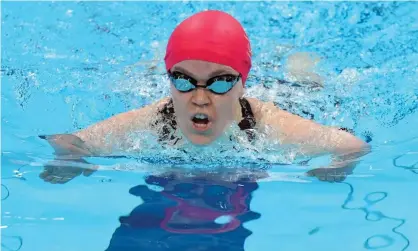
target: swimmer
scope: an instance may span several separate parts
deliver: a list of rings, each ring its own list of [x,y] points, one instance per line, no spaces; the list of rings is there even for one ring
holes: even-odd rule
[[[144,107],[119,114],[70,134],[59,134],[39,137],[47,140],[55,150],[55,154],[63,159],[79,159],[83,157],[106,155],[126,150],[130,147],[129,138],[144,131],[155,133],[162,144],[174,145],[186,141],[198,146],[208,146],[224,135],[232,126],[246,133],[249,142],[257,140],[257,132],[263,133],[266,139],[278,142],[283,146],[290,145],[298,147],[303,155],[316,156],[331,153],[334,157],[330,167],[311,170],[308,174],[327,181],[329,172],[335,173],[341,170],[349,174],[360,157],[368,153],[371,149],[367,143],[344,130],[337,128],[325,126],[282,110],[270,102],[264,102],[255,98],[245,97],[246,83],[252,64],[250,42],[242,25],[233,16],[221,11],[210,10],[200,12],[186,19],[177,26],[169,38],[164,59],[166,71],[169,80],[170,96]],[[48,173],[43,172],[40,176],[48,181]],[[297,60],[292,59],[292,68],[294,72]]]

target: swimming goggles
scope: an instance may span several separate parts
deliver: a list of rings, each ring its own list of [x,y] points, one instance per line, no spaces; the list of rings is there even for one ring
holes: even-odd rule
[[[239,80],[241,78],[241,74],[235,76],[231,74],[227,74],[213,77],[206,81],[206,86],[197,86],[198,81],[191,77],[183,73],[177,71],[171,72],[169,70],[168,74],[169,78],[177,90],[184,93],[189,92],[199,87],[201,88],[205,88],[216,94],[224,94],[231,90]]]

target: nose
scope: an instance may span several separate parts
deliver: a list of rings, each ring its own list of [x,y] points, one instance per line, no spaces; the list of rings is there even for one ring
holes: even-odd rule
[[[193,91],[192,101],[193,103],[194,104],[198,106],[208,106],[206,105],[210,104],[210,100],[208,92],[205,88],[195,88],[197,89]]]

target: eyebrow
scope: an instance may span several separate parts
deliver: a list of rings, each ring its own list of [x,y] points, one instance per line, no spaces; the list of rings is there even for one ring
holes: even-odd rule
[[[209,75],[210,78],[218,75],[225,74],[233,74],[233,75],[235,74],[231,72],[226,69],[220,69],[213,72]],[[179,66],[175,66],[173,70],[178,71],[179,71],[190,76],[191,77],[195,77],[194,74],[193,74],[185,69]]]
[[[191,73],[185,69],[179,66],[175,66],[173,69],[173,71],[179,71],[190,76],[190,77],[194,77],[194,74]]]

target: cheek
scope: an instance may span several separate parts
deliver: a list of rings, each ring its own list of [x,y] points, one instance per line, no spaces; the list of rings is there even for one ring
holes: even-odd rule
[[[215,100],[214,100],[213,104],[214,102],[216,109],[219,116],[225,118],[231,118],[233,114],[234,108],[234,97],[230,96],[223,96],[225,97],[220,97]]]
[[[172,90],[171,93],[171,97],[173,101],[174,108],[177,114],[177,116],[182,116],[183,113],[187,111],[188,101],[190,98],[188,93],[181,93],[176,90]]]
[[[213,100],[219,117],[223,118],[225,121],[235,117],[235,109],[238,101],[240,97],[242,97],[243,88],[240,88],[240,86],[236,86],[233,90],[225,95],[221,96],[216,96]]]
[[[181,93],[180,93],[174,88],[172,84],[170,84],[170,90],[171,98],[174,100],[172,101],[177,100],[178,100]]]

